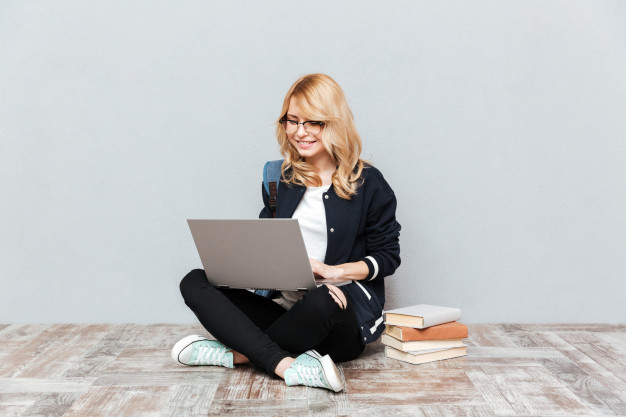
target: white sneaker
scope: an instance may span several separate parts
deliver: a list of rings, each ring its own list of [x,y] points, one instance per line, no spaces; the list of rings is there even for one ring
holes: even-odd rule
[[[232,350],[217,340],[210,340],[204,336],[196,335],[190,335],[177,342],[172,349],[171,356],[174,361],[186,365],[199,366],[206,365],[216,365],[230,368],[234,368]]]
[[[291,364],[290,368],[285,370],[285,381],[288,386],[299,385],[303,385],[313,387],[319,387],[329,389],[338,392],[344,389],[340,374],[336,366],[329,355],[322,356],[314,350],[309,350],[296,358],[296,361]]]

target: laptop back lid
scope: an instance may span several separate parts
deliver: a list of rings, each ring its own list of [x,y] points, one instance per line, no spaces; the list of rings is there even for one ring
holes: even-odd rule
[[[315,282],[303,239],[297,219],[212,220],[190,219],[188,223],[209,282],[215,286],[247,289],[310,290],[316,288]]]

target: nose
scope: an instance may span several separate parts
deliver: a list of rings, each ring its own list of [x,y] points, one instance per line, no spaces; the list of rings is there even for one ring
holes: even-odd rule
[[[298,137],[304,137],[308,135],[308,133],[305,129],[303,124],[299,124],[297,129],[296,134]]]

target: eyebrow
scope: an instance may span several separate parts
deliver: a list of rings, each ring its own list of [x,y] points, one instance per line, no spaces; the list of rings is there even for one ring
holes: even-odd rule
[[[286,114],[286,117],[289,118],[294,119],[298,119],[298,117],[294,115],[290,114]]]

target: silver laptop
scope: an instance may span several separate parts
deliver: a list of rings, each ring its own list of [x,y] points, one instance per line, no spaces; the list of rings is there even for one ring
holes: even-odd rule
[[[209,282],[217,287],[249,289],[273,289],[291,291],[314,289],[318,286],[327,283],[342,285],[352,282],[348,280],[315,280],[297,219],[212,220],[189,219],[188,223]]]

